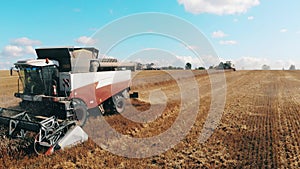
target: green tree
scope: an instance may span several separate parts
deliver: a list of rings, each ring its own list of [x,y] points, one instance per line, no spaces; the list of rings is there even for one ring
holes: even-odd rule
[[[271,69],[270,66],[269,66],[265,64],[262,66],[262,70],[270,70]]]
[[[190,70],[192,67],[191,63],[187,62],[189,63],[186,63],[185,68],[186,70]]]
[[[296,69],[295,65],[291,65],[289,69],[290,70],[296,70]]]

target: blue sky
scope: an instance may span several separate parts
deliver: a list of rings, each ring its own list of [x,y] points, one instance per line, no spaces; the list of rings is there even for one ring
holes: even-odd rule
[[[291,64],[295,64],[296,68],[300,67],[300,28],[300,24],[299,20],[300,16],[300,1],[290,0],[234,0],[230,1],[218,0],[214,1],[204,0],[154,0],[150,1],[140,0],[112,0],[108,1],[94,0],[67,0],[63,1],[55,0],[48,1],[44,0],[36,1],[38,0],[3,0],[0,9],[1,18],[0,35],[0,69],[7,69],[13,65],[17,60],[35,58],[34,48],[39,47],[64,46],[93,46],[94,34],[100,29],[106,25],[120,18],[130,15],[147,12],[157,12],[172,15],[183,19],[192,24],[201,31],[214,48],[221,60],[232,60],[238,69],[260,69],[263,64],[268,64],[274,69],[288,69]],[[135,54],[144,49],[157,48],[164,50],[170,51],[184,62],[190,61],[195,67],[200,65],[194,60],[191,52],[179,47],[169,39],[145,36],[146,37],[135,37],[122,44],[109,54],[114,57],[122,59],[130,53]],[[149,61],[149,58],[145,58],[144,61]],[[104,41],[101,37],[97,37]]]

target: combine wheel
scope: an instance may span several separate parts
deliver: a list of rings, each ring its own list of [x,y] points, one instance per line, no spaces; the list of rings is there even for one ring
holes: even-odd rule
[[[75,119],[78,121],[78,125],[82,127],[83,126],[85,125],[88,115],[87,107],[85,103],[83,101],[76,99],[74,99],[72,103],[73,105],[73,110]]]
[[[113,95],[113,101],[114,105],[113,106],[115,110],[117,113],[121,113],[124,112],[125,108],[125,100],[123,96],[119,95],[115,95],[114,97]]]

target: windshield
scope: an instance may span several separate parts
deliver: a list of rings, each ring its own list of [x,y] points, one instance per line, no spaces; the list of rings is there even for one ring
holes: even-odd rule
[[[57,70],[56,66],[38,67],[28,67],[22,66],[24,67],[19,67],[20,71],[20,78],[22,82],[24,91],[22,92],[25,94],[35,94],[33,95],[41,94],[50,95],[51,93],[51,87],[54,79],[55,81],[58,76],[57,74]]]

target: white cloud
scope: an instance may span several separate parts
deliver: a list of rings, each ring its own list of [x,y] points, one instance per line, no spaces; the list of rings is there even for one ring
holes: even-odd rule
[[[94,28],[89,28],[89,31],[91,31],[95,32],[99,30],[99,28],[98,28],[92,27]]]
[[[41,41],[37,40],[30,39],[26,37],[22,37],[20,38],[14,39],[10,41],[10,43],[3,47],[1,51],[0,52],[0,69],[8,69],[13,65],[11,64],[17,61],[15,60],[19,60],[22,56],[22,59],[36,58],[35,53],[34,46],[40,45],[42,44]]]
[[[81,9],[79,8],[75,8],[74,7],[73,12],[81,12]]]
[[[294,61],[290,60],[272,60],[270,64],[271,68],[276,69],[280,69],[284,68],[285,69],[290,69],[288,68],[292,65],[295,65],[296,63]]]
[[[212,33],[212,37],[215,38],[222,38],[228,36],[228,35],[224,33],[225,32],[218,30],[220,31],[216,31]]]
[[[11,41],[12,46],[13,45],[20,46],[32,46],[41,45],[42,43],[38,40],[33,40],[26,37],[22,37],[22,38],[15,39]]]
[[[215,66],[219,64],[221,62],[225,62],[225,59],[216,56],[208,55],[204,55],[199,57],[185,56],[176,56],[177,59],[180,60],[181,63],[185,65],[187,62],[191,63],[193,68],[201,67],[205,67],[208,68],[210,66]]]
[[[269,62],[265,59],[253,57],[243,57],[238,59],[237,59],[232,62],[235,64],[235,65],[237,69],[261,69],[262,65],[265,64],[269,64]]]
[[[264,64],[270,66],[272,70],[273,69],[283,69],[281,68],[289,69],[290,65],[295,65],[295,62],[291,60],[275,60],[258,57],[243,57],[233,60],[233,62],[235,65],[237,69],[258,69],[260,70]]]
[[[236,45],[237,43],[237,41],[233,40],[229,40],[223,41],[223,40],[219,42],[221,45]]]
[[[300,34],[300,30],[296,32],[296,34]]]
[[[0,70],[6,70],[10,69],[10,68],[12,65],[12,63],[8,61],[4,62],[0,62]]]
[[[248,20],[254,20],[254,16],[250,16],[249,15]]]
[[[184,62],[184,64],[189,62],[190,63],[191,63],[193,68],[201,66],[203,66],[203,64],[202,64],[200,59],[198,57],[186,56],[176,56],[176,58],[182,62],[183,64]]]
[[[1,53],[1,55],[6,56],[12,56],[16,57],[24,55],[23,54],[23,48],[18,46],[12,45],[9,45],[5,46]]]
[[[279,31],[282,33],[286,33],[288,30],[284,28]]]
[[[86,36],[82,36],[77,39],[75,41],[80,44],[87,45],[94,45],[97,41],[96,40]]]
[[[222,62],[226,61],[222,58],[218,58],[220,57],[209,55],[205,55],[207,56],[202,56],[201,58],[206,67],[213,66],[215,66],[219,64],[221,62]]]
[[[10,41],[10,44],[6,45],[0,52],[2,59],[8,59],[11,57],[20,57],[30,55],[34,55],[35,53],[34,47],[32,46],[40,45],[42,44],[41,41],[37,40],[33,40],[26,37],[22,37]]]
[[[4,47],[1,53],[1,55],[5,57],[9,57],[13,56],[14,57],[18,57],[23,56],[29,54],[35,54],[35,51],[33,47],[31,46],[20,46],[12,45],[8,45]]]
[[[183,68],[186,63],[191,63],[193,68],[197,67],[204,66],[203,62],[203,58],[199,58],[195,56],[183,56],[175,55],[177,56],[172,55],[172,56],[150,58],[148,57],[144,57],[130,58],[130,61],[138,62],[144,64],[149,63],[153,63],[157,66],[162,67],[166,67],[170,66],[181,67]],[[215,62],[212,63],[215,64]],[[211,63],[213,62],[208,62]],[[204,63],[207,64],[209,63]]]
[[[239,20],[235,18],[233,21],[234,22],[238,22]]]
[[[230,14],[234,14],[245,13],[249,9],[260,4],[259,0],[209,0],[178,0],[179,5],[184,5],[186,11],[190,12],[194,14],[206,13],[219,14],[217,15]]]
[[[29,54],[35,54],[36,53],[34,48],[32,47],[34,46],[26,46],[23,48],[24,52],[24,53]]]
[[[194,50],[198,49],[198,46],[190,45],[184,47],[188,50]]]

